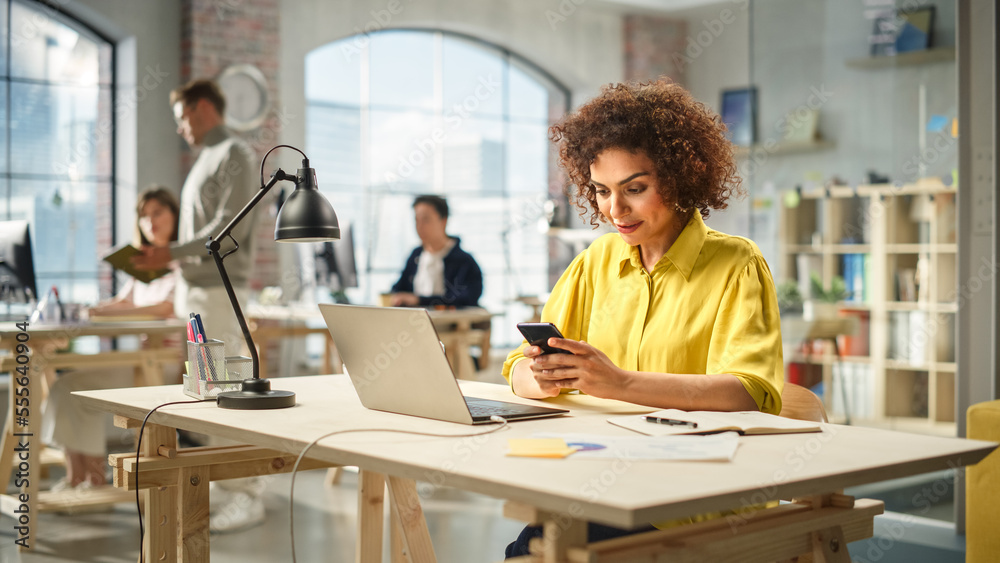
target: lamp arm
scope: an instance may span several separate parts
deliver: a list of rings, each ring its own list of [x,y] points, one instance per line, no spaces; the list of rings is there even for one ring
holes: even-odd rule
[[[218,241],[230,235],[231,232],[236,226],[257,204],[277,182],[282,180],[297,181],[296,176],[287,174],[280,168],[274,172],[271,179],[267,184],[262,186],[258,192],[237,214],[216,236],[210,239],[206,246],[210,249],[209,245],[214,241]]]
[[[225,256],[220,254],[221,245],[219,241],[227,237],[236,226],[268,192],[278,181],[285,180],[295,181],[295,176],[290,176],[279,168],[272,176],[271,180],[265,185],[258,192],[230,222],[214,237],[206,243],[206,247],[214,259],[241,329],[252,360],[252,379],[260,379],[259,370],[259,357],[247,323],[229,277],[222,260],[232,252],[228,252]]]

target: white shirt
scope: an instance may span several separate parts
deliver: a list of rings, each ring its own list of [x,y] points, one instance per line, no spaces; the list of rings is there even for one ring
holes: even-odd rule
[[[443,258],[452,250],[456,243],[455,239],[450,238],[442,249],[436,252],[430,252],[425,248],[418,257],[417,271],[413,281],[414,293],[418,296],[444,295],[445,291]]]

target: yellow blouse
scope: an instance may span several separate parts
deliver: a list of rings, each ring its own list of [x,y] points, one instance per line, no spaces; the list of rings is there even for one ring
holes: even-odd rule
[[[780,393],[784,382],[778,305],[771,273],[757,246],[750,240],[710,230],[696,211],[671,248],[649,273],[643,268],[638,247],[628,246],[616,232],[602,236],[575,258],[556,284],[542,312],[542,321],[555,323],[566,338],[588,342],[606,354],[618,367],[633,371],[685,374],[732,374],[738,378],[763,412],[778,414],[781,409]],[[524,343],[507,357],[502,374],[509,380],[514,364],[523,358]]]

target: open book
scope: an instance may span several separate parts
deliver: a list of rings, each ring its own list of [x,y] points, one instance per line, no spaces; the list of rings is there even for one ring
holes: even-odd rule
[[[154,270],[140,270],[134,267],[130,260],[134,256],[140,254],[140,250],[130,244],[114,248],[102,258],[116,268],[124,271],[139,281],[148,283],[168,273],[170,269]]]
[[[686,411],[675,409],[665,409],[645,415],[633,415],[610,417],[607,422],[647,435],[656,436],[687,434],[705,434],[729,431],[735,431],[742,435],[754,435],[811,432],[820,432],[822,428],[820,423],[786,418],[756,411],[721,412],[711,411]]]

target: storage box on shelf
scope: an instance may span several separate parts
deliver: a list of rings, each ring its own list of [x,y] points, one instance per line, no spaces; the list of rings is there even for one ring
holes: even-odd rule
[[[817,359],[823,366],[823,376],[826,406],[835,416],[849,409],[853,422],[931,433],[955,434],[955,350],[956,284],[955,189],[935,180],[924,180],[915,184],[838,186],[801,192],[798,206],[782,208],[780,270],[785,278],[798,280],[802,289],[807,292],[809,275],[815,271],[827,285],[834,276],[843,276],[852,295],[839,304],[840,314],[858,316],[863,330],[849,338],[840,338],[842,360],[827,352]],[[849,388],[846,394],[838,389],[842,384]]]

